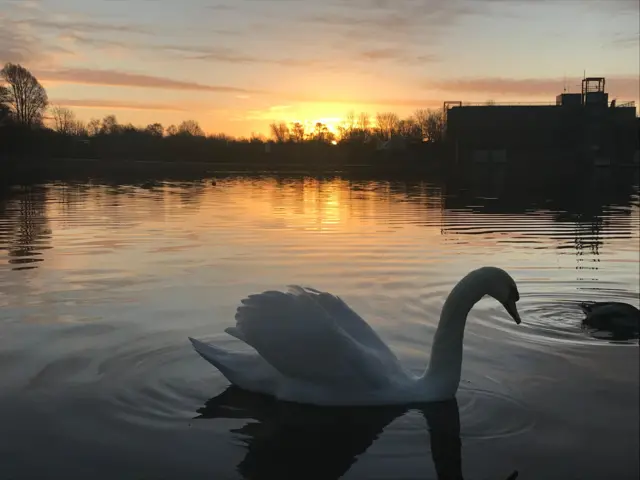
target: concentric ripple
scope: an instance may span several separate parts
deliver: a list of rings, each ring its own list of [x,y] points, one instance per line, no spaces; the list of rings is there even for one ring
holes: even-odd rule
[[[9,476],[42,478],[55,469],[64,478],[93,478],[97,467],[105,478],[118,478],[126,471],[130,478],[259,478],[260,468],[275,467],[268,457],[286,458],[297,445],[314,445],[326,458],[308,457],[319,465],[333,455],[335,471],[349,467],[384,478],[434,477],[424,466],[432,447],[423,410],[385,412],[353,427],[361,433],[351,444],[344,428],[314,430],[320,443],[269,409],[258,420],[237,417],[196,420],[197,413],[228,387],[224,378],[191,349],[188,335],[235,348],[240,343],[221,332],[232,323],[239,300],[249,294],[297,283],[338,294],[376,329],[411,370],[424,369],[446,295],[464,274],[485,264],[506,268],[519,285],[521,325],[516,325],[497,301],[486,297],[471,311],[465,334],[462,384],[458,394],[458,412],[463,449],[507,444],[535,437],[541,422],[523,396],[505,393],[505,385],[524,392],[535,377],[535,393],[551,411],[556,404],[573,407],[545,416],[547,430],[576,436],[553,444],[545,455],[557,449],[576,466],[583,460],[585,418],[615,416],[622,405],[637,405],[634,349],[582,327],[583,314],[577,304],[583,301],[622,301],[638,306],[640,206],[636,187],[566,192],[534,198],[520,193],[457,192],[436,183],[298,177],[229,175],[215,180],[105,181],[58,182],[8,191],[0,200],[0,418],[10,442],[0,440],[0,453]],[[598,425],[597,434],[622,451],[638,437],[626,415]],[[578,376],[560,380],[554,377],[555,361]],[[603,401],[602,408],[585,409],[589,402]],[[66,456],[69,451],[82,452],[73,463]],[[547,373],[536,378],[543,360]],[[37,465],[29,455],[39,451]]]

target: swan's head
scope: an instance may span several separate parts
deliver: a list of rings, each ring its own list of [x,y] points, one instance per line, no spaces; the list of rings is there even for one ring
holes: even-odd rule
[[[516,303],[520,298],[518,289],[514,280],[506,271],[496,267],[484,267],[477,270],[478,276],[482,282],[487,295],[491,296],[501,303],[509,314],[517,324],[521,324],[521,319],[517,310]]]

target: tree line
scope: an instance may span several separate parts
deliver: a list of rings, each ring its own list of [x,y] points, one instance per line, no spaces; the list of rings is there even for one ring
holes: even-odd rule
[[[206,134],[196,120],[186,120],[177,125],[164,126],[157,122],[143,127],[119,123],[116,115],[108,115],[101,119],[94,118],[86,122],[79,119],[72,110],[63,106],[50,104],[46,90],[29,70],[18,64],[7,63],[0,72],[0,159],[3,154],[10,156],[20,153],[24,156],[42,155],[53,156],[159,160],[200,160],[231,161],[268,153],[277,153],[280,158],[287,151],[297,158],[309,158],[308,154],[300,149],[309,148],[325,157],[338,151],[335,146],[348,146],[351,155],[360,145],[362,152],[370,152],[395,136],[416,143],[440,143],[443,139],[444,119],[441,111],[418,109],[410,117],[403,119],[393,112],[377,113],[374,117],[364,112],[357,115],[350,111],[334,132],[320,121],[309,129],[299,122],[275,122],[270,125],[270,138],[254,133],[248,138],[236,138],[223,134]]]
[[[348,112],[341,124],[337,126],[337,132],[331,132],[323,123],[316,123],[312,131],[306,131],[304,125],[298,122],[288,124],[284,122],[270,123],[270,132],[273,139],[278,142],[302,142],[306,140],[317,140],[334,143],[349,142],[360,142],[364,143],[374,140],[388,141],[395,136],[426,142],[436,143],[442,141],[444,136],[444,116],[441,110],[436,111],[425,109],[418,109],[408,118],[402,119],[394,112],[384,112],[378,113],[372,118],[368,112],[361,112],[357,117],[354,111]]]

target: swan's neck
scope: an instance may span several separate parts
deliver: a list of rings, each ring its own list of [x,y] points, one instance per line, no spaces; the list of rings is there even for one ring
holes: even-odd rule
[[[467,316],[472,307],[486,294],[486,286],[482,280],[474,276],[467,276],[460,281],[449,294],[442,309],[439,323],[434,337],[429,364],[422,378],[429,385],[429,389],[435,389],[445,397],[453,396],[456,392],[460,381],[462,361],[464,332]]]

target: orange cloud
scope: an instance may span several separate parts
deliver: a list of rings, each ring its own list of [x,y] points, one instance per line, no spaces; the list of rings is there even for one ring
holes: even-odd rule
[[[553,97],[562,92],[565,83],[572,85],[580,84],[580,79],[547,78],[533,79],[523,79],[478,77],[480,78],[451,79],[432,81],[428,81],[423,84],[426,88],[456,93],[478,93],[501,94],[528,96],[546,96]],[[615,76],[607,78],[606,90],[620,97],[637,98],[640,87],[640,79],[636,76]]]
[[[35,71],[36,76],[45,81],[53,81],[76,84],[82,84],[135,87],[179,90],[202,91],[220,93],[262,93],[259,91],[237,87],[218,85],[207,85],[194,82],[170,79],[170,78],[112,70],[103,70],[84,68],[65,68],[61,69]]]
[[[434,54],[416,54],[414,55],[404,49],[394,48],[372,48],[360,51],[359,56],[366,61],[389,60],[407,64],[421,64],[429,62],[433,62],[439,60],[438,56]]]
[[[54,99],[51,103],[69,107],[85,108],[108,109],[137,110],[179,111],[187,111],[183,108],[171,105],[150,103],[132,102],[125,102],[103,99]]]

